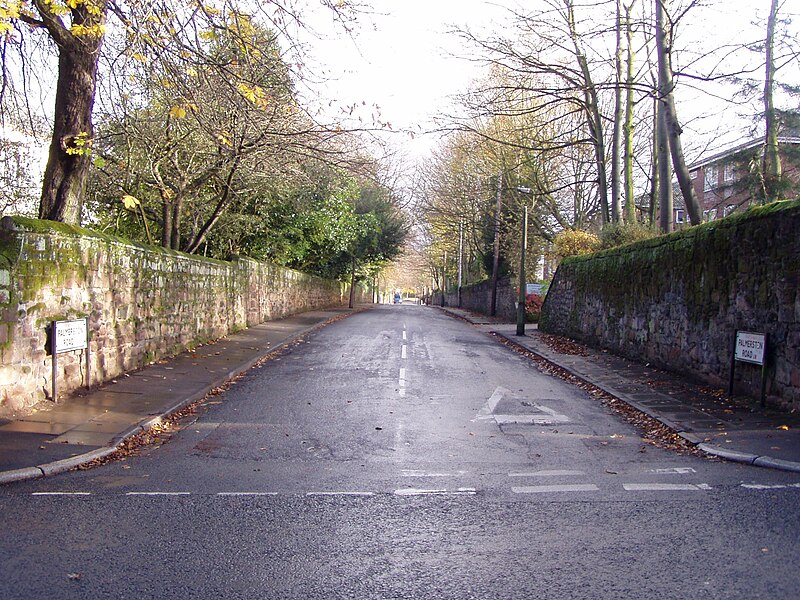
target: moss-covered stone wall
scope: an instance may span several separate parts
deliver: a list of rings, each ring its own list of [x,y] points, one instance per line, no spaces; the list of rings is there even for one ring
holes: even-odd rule
[[[302,311],[346,304],[349,298],[347,285],[244,258],[228,262],[213,260],[135,243],[99,233],[52,222],[5,217],[0,226],[0,413],[22,412],[51,395],[52,365],[47,345],[47,332],[52,321],[89,317],[91,373],[92,384],[103,382],[155,360],[262,322]],[[85,384],[86,369],[84,353],[75,351],[58,355],[58,394],[67,394]]]
[[[468,310],[482,314],[489,315],[491,307],[491,281],[487,280],[479,283],[463,286],[461,292],[461,307]],[[498,280],[495,308],[497,317],[512,322],[516,322],[516,306],[517,294],[509,279]],[[445,305],[455,307],[459,306],[457,291],[451,291],[445,295]],[[435,294],[432,300],[434,304],[441,304],[441,294]]]
[[[768,398],[788,408],[800,408],[800,202],[780,202],[673,234],[584,257],[567,258],[559,267],[544,304],[539,326],[542,331],[568,336],[662,368],[688,374],[717,386],[728,386],[733,341],[736,329],[769,334]],[[736,392],[760,396],[760,367],[739,362],[736,366]]]

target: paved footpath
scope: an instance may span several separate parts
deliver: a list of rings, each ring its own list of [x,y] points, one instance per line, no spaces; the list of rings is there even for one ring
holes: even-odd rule
[[[129,438],[158,424],[163,418],[206,396],[210,391],[252,367],[267,354],[294,343],[315,329],[354,312],[346,308],[309,312],[255,326],[208,345],[126,375],[104,385],[17,420],[0,419],[0,484],[35,479],[67,471],[113,453]],[[760,409],[755,403],[732,403],[678,377],[588,348],[577,355],[548,346],[546,337],[530,325],[525,336],[515,336],[516,326],[454,308],[445,308],[446,312],[465,320],[489,334],[494,334],[521,346],[664,423],[705,452],[731,460],[800,473],[800,416]]]
[[[728,399],[723,390],[715,390],[676,375],[642,365],[606,352],[575,344],[552,343],[553,337],[539,332],[534,325],[527,325],[525,336],[516,336],[516,325],[460,309],[447,307],[439,309],[469,322],[487,333],[496,335],[527,350],[661,422],[703,452],[729,460],[800,473],[800,415],[761,407],[758,402],[742,398]]]

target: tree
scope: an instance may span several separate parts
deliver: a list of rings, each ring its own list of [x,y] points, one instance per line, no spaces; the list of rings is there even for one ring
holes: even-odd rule
[[[767,33],[765,43],[765,79],[763,99],[764,105],[765,135],[765,145],[762,170],[764,179],[765,201],[777,200],[777,192],[780,186],[782,172],[778,141],[778,121],[774,104],[774,83],[776,68],[774,55],[775,35],[779,4],[778,0],[772,0],[767,25]]]
[[[41,218],[80,224],[83,199],[90,163],[91,146],[93,138],[92,112],[97,76],[98,59],[104,36],[108,5],[106,0],[20,0],[6,3],[7,7],[0,17],[0,30],[10,33],[17,22],[22,22],[34,31],[43,31],[56,46],[58,54],[58,76],[55,89],[55,115],[48,159],[44,175],[39,212]],[[8,76],[4,60],[4,76]]]
[[[674,171],[678,182],[691,223],[695,225],[703,223],[703,211],[697,199],[689,172],[685,162],[681,139],[682,130],[677,115],[674,99],[675,84],[673,80],[673,72],[671,62],[672,36],[672,26],[667,24],[668,14],[668,0],[655,0],[656,6],[656,44],[658,60],[658,94],[660,105],[661,117],[664,123]],[[661,204],[663,212],[665,203],[662,198]]]
[[[92,116],[98,72],[98,61],[107,38],[123,42],[122,55],[146,59],[149,53],[140,50],[148,47],[153,57],[169,56],[168,49],[177,50],[184,60],[183,66],[189,68],[194,50],[184,37],[187,32],[201,33],[193,26],[200,21],[210,24],[207,34],[212,35],[218,29],[225,30],[224,21],[229,14],[238,12],[238,0],[188,0],[184,3],[154,2],[139,0],[120,1],[96,0],[13,0],[5,3],[0,13],[0,30],[21,40],[31,33],[43,32],[56,47],[58,54],[58,76],[55,91],[55,115],[48,161],[45,171],[39,213],[41,217],[79,224],[94,140]],[[294,5],[294,0],[252,6],[287,37],[291,37],[291,24],[301,26],[300,12]],[[321,4],[329,8],[345,26],[351,21],[353,8],[347,0],[322,0]],[[12,69],[3,52],[3,74],[6,79],[12,78]],[[115,101],[129,92],[123,84],[114,94]],[[111,14],[116,18],[110,26],[106,21]],[[22,78],[30,75],[23,67]],[[24,68],[30,63],[23,61]]]
[[[516,112],[513,106],[503,105],[507,98],[514,98],[514,91],[526,92],[539,100],[533,108],[527,106],[523,111],[558,114],[563,126],[558,128],[558,137],[549,140],[548,149],[555,151],[577,145],[586,145],[592,149],[594,168],[589,175],[600,203],[599,217],[603,223],[611,221],[608,187],[607,151],[603,91],[617,87],[610,80],[613,74],[588,44],[594,37],[601,38],[614,29],[596,25],[603,17],[602,6],[577,6],[573,0],[547,0],[540,9],[532,13],[512,12],[514,37],[499,36],[481,39],[467,30],[459,30],[460,34],[485,54],[484,60],[506,72],[508,82],[486,88],[484,96],[490,99],[489,105],[472,103],[470,107],[478,114],[512,115]],[[532,119],[538,123],[547,122],[544,118]]]

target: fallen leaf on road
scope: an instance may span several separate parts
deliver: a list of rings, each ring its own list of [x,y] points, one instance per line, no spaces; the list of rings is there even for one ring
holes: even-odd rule
[[[778,429],[787,431],[791,428],[787,425],[782,425],[778,427]]]
[[[79,573],[67,573],[67,578],[71,580],[76,581],[81,579],[81,574]]]

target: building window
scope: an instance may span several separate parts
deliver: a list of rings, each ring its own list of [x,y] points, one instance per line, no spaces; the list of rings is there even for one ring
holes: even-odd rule
[[[704,221],[708,222],[711,221],[715,220],[717,215],[717,209],[715,208],[713,209],[705,210],[704,213]]]
[[[684,210],[680,210],[676,210],[675,217],[675,223],[685,223]]]
[[[717,187],[718,183],[718,170],[717,166],[708,165],[704,167],[704,191],[708,191],[713,189]]]
[[[733,204],[729,204],[725,207],[724,212],[724,216],[726,216],[726,217],[732,213],[733,213],[736,208],[737,207]]]
[[[725,183],[730,183],[736,181],[736,172],[735,163],[729,162],[724,164],[723,171],[723,179]]]

